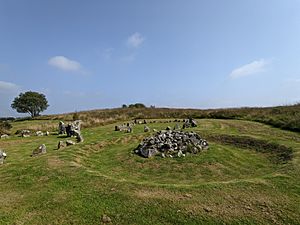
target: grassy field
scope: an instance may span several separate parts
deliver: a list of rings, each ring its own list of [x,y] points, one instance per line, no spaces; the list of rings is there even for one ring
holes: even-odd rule
[[[8,153],[7,161],[0,168],[0,224],[101,224],[103,215],[111,217],[111,224],[300,224],[300,134],[283,130],[255,122],[238,120],[199,119],[197,128],[192,129],[208,140],[211,148],[197,155],[189,155],[184,158],[157,158],[145,159],[133,154],[133,150],[143,138],[152,134],[143,132],[143,125],[135,125],[132,134],[113,131],[115,124],[84,128],[82,132],[85,139],[83,143],[57,150],[58,141],[68,139],[54,133],[50,136],[22,138],[14,136],[6,140],[0,140],[0,147]],[[31,128],[52,129],[60,118],[55,118],[51,121],[43,120],[13,122],[12,134],[19,129]],[[37,157],[30,157],[32,150],[44,143],[47,147],[47,153]],[[163,129],[167,126],[174,126],[176,123],[165,123],[161,120],[157,123],[149,124],[150,128]],[[290,157],[278,160],[273,160],[284,151],[291,151]]]

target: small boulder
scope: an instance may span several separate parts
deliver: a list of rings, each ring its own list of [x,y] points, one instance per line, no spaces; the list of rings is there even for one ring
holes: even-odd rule
[[[3,164],[5,159],[6,159],[7,155],[4,151],[0,149],[0,165]]]
[[[167,126],[166,129],[168,131],[173,129],[169,126]]]
[[[24,137],[30,137],[30,131],[28,130],[22,130],[21,132],[21,136]]]
[[[43,132],[41,131],[37,131],[36,134],[36,136],[43,136]]]
[[[63,141],[59,141],[58,144],[58,149],[60,149],[66,147],[66,143]]]
[[[2,134],[4,135],[1,135],[0,139],[1,138],[2,139],[6,139],[10,137],[6,134]]]
[[[67,146],[73,145],[77,144],[75,142],[71,140],[67,140],[66,143]]]
[[[147,126],[144,126],[144,132],[149,132],[150,130],[151,129]]]
[[[101,221],[103,221],[101,222],[106,224],[107,223],[111,223],[111,218],[108,216],[104,214],[102,217]]]
[[[40,145],[39,147],[34,150],[33,151],[31,156],[36,156],[40,154],[45,154],[46,152],[46,145],[44,144]]]

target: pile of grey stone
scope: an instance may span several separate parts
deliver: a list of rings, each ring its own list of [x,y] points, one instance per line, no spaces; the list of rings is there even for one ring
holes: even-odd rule
[[[0,165],[4,163],[4,159],[5,160],[7,156],[5,152],[4,151],[0,149]]]
[[[144,139],[138,146],[134,151],[135,153],[140,155],[146,158],[149,158],[156,155],[159,155],[164,158],[167,157],[173,158],[174,157],[183,157],[187,154],[196,154],[200,152],[209,148],[208,142],[200,137],[197,133],[193,132],[186,132],[174,130],[163,130],[158,132],[153,136]]]

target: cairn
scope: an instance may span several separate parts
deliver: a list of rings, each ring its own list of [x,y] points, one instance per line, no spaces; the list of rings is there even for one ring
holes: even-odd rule
[[[169,158],[178,157],[183,157],[187,154],[196,154],[209,148],[207,141],[201,138],[197,133],[193,132],[187,132],[172,130],[164,131],[157,132],[156,135],[146,138],[142,141],[134,151],[135,153],[140,155],[146,158],[149,158],[156,155],[160,155],[162,157],[171,157]]]

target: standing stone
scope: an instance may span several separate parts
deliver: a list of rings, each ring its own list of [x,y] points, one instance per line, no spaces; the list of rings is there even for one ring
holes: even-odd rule
[[[168,131],[172,129],[170,126],[167,126],[166,129]]]
[[[49,131],[46,131],[45,134],[47,136],[51,135],[50,134]]]
[[[144,126],[144,132],[149,132],[150,130],[151,129],[147,126]]]
[[[73,122],[75,130],[81,131],[81,127],[82,121],[81,120],[77,120]]]
[[[178,123],[174,126],[174,130],[180,130],[180,127]]]
[[[65,134],[66,133],[66,129],[65,125],[63,121],[60,121],[59,124],[58,131],[59,129],[59,134]]]
[[[192,118],[190,122],[192,127],[197,127],[197,122],[194,120]]]
[[[0,149],[0,164],[3,164],[5,159],[6,159],[7,155],[6,154],[3,150]]]
[[[83,142],[83,138],[80,131],[79,130],[75,130],[74,133],[74,134],[76,138],[77,142]]]
[[[72,124],[68,124],[65,128],[65,131],[68,137],[71,137],[72,136],[71,125]]]
[[[59,141],[58,144],[58,149],[60,149],[66,147],[66,143],[63,141]]]

